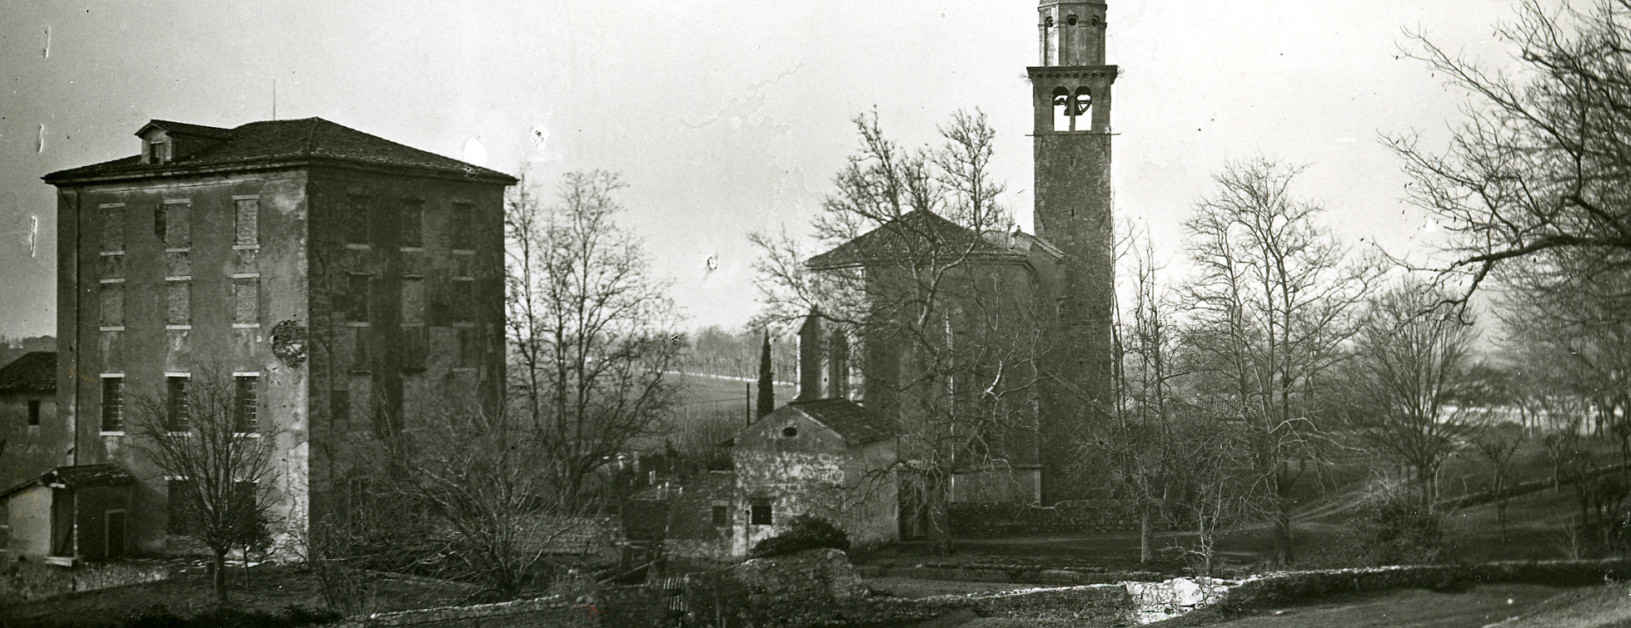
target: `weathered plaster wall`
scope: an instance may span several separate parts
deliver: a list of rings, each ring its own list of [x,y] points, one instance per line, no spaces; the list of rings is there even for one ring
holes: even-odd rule
[[[289,320],[306,325],[306,174],[295,170],[216,176],[197,176],[70,187],[59,191],[59,248],[77,255],[59,255],[58,402],[71,441],[60,445],[78,450],[71,463],[113,462],[124,466],[138,478],[129,518],[134,548],[151,552],[164,551],[168,496],[163,472],[135,452],[130,432],[101,433],[101,377],[107,373],[123,374],[127,424],[136,419],[134,399],[162,394],[167,371],[230,378],[233,373],[259,373],[258,416],[263,426],[276,426],[282,482],[274,493],[278,512],[296,517],[290,524],[302,528],[307,433],[306,366],[276,360],[270,349],[270,332],[277,322]],[[184,206],[188,244],[167,243],[155,218],[155,209]],[[167,315],[167,286],[181,276],[192,288],[186,325],[174,325]],[[236,245],[237,201],[253,199],[258,204],[256,245]],[[234,282],[255,281],[259,308],[252,323],[235,323]],[[104,321],[97,293],[108,285],[123,287],[122,317]],[[104,254],[103,221],[109,210],[117,210],[121,253]],[[178,213],[167,213],[167,221],[178,221]]]
[[[843,507],[845,518],[844,525],[853,547],[869,547],[899,541],[899,487],[897,474],[893,467],[896,460],[897,443],[894,438],[870,444],[859,450],[858,455],[852,455],[846,463],[844,477],[845,490]]]
[[[64,462],[66,451],[61,444],[67,440],[65,424],[57,416],[55,399],[53,395],[42,393],[0,393],[0,440],[5,440],[5,464],[0,466],[0,491],[37,477]],[[40,404],[40,425],[28,426],[28,404],[29,400],[38,400]]]
[[[117,533],[106,528],[106,513],[111,510],[126,510],[127,523],[132,515],[128,488],[123,486],[111,487],[95,487],[79,489],[63,495],[74,501],[75,510],[76,554],[95,561],[107,557],[109,543],[114,540],[109,538],[110,533]],[[130,532],[127,525],[125,554],[130,554],[132,549],[128,544]]]
[[[730,471],[708,471],[684,483],[683,490],[669,498],[664,546],[673,555],[722,560],[732,558],[734,530],[747,524],[749,513],[740,508],[736,496],[736,475]],[[716,526],[713,516],[715,506],[724,506],[726,515],[725,526]]]
[[[7,549],[21,555],[34,557],[48,555],[50,547],[51,496],[52,489],[42,486],[34,486],[11,496],[7,502],[10,540]]]
[[[503,347],[502,185],[325,167],[313,171],[310,186],[312,248],[310,320],[311,411],[317,449],[312,453],[313,512],[335,512],[342,502],[336,489],[352,472],[355,461],[349,446],[372,437],[375,426],[401,427],[433,412],[482,404],[490,412],[498,403],[504,378]],[[422,217],[419,246],[403,240],[403,220],[416,205]],[[351,321],[344,310],[348,298],[367,299],[367,322]],[[347,243],[346,228],[353,218],[367,221],[367,243]],[[468,228],[473,246],[457,249],[452,240],[456,223]],[[469,203],[470,216],[455,218],[456,205]],[[366,276],[360,296],[353,276]]]

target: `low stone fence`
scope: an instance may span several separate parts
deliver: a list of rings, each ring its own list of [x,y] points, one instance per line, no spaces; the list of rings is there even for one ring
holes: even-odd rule
[[[1156,582],[1167,577],[1152,571],[1114,571],[1090,568],[1049,568],[1027,565],[1002,564],[920,563],[911,566],[889,565],[862,565],[855,569],[866,578],[895,577],[929,580],[989,582],[1061,586],[1116,583],[1129,581]]]
[[[1599,560],[1517,561],[1464,565],[1425,565],[1284,572],[1251,577],[1230,588],[1220,602],[1232,609],[1242,609],[1316,598],[1337,593],[1380,591],[1405,588],[1452,589],[1476,584],[1495,583],[1514,583],[1559,586],[1581,586],[1631,578],[1631,560],[1621,559]]]
[[[1051,506],[1008,503],[960,503],[948,505],[949,526],[954,537],[983,538],[1026,535],[1077,534],[1137,531],[1139,522],[1128,501],[1115,499],[1065,500]]]
[[[176,571],[173,561],[155,560],[133,560],[103,563],[82,563],[70,568],[46,564],[36,559],[21,559],[13,557],[0,558],[0,606],[48,598],[71,593],[166,580]]]

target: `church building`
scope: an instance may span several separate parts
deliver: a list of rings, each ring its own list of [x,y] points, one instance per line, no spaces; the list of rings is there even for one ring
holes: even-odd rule
[[[1112,340],[1114,277],[1111,171],[1111,90],[1119,69],[1105,63],[1106,3],[1093,0],[1042,0],[1038,7],[1039,64],[1028,68],[1033,106],[1035,233],[978,231],[923,210],[907,213],[805,262],[813,272],[845,273],[862,283],[867,315],[864,324],[839,325],[830,337],[832,360],[801,358],[801,370],[827,371],[830,395],[858,399],[871,413],[899,420],[903,461],[947,451],[959,458],[950,489],[953,501],[1009,501],[1050,503],[1087,496],[1091,483],[1078,481],[1086,431],[1107,420],[1113,403]],[[831,366],[839,354],[848,355],[851,336],[859,349],[855,390]],[[822,355],[827,350],[801,346],[801,354]]]

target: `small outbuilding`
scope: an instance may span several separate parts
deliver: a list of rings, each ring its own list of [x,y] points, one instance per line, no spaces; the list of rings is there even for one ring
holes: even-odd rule
[[[896,467],[898,430],[894,422],[846,399],[821,399],[792,402],[765,416],[737,434],[732,451],[735,479],[734,502],[728,509],[731,555],[741,557],[760,541],[786,531],[793,518],[806,513],[826,519],[846,531],[853,546],[876,546],[899,540],[898,476]]]
[[[0,504],[5,504],[10,534],[6,549],[13,554],[41,559],[49,563],[70,566],[81,560],[107,560],[125,556],[129,548],[128,516],[134,477],[122,468],[108,463],[59,467],[0,493]]]

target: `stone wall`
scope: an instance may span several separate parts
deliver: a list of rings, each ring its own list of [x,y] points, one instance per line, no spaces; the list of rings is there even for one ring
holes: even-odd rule
[[[951,504],[948,510],[952,534],[959,537],[980,538],[1036,534],[1080,534],[1137,531],[1138,519],[1125,501],[1113,499],[1069,500],[1050,506],[990,503],[967,503]]]
[[[617,546],[623,539],[621,523],[616,516],[585,517],[554,517],[545,522],[543,529],[551,536],[545,549],[546,553],[594,556],[608,560],[615,560],[618,554]]]
[[[70,593],[95,590],[165,580],[172,576],[173,564],[163,561],[127,561],[115,563],[84,564],[71,568],[50,565],[34,560],[20,560],[10,557],[0,558],[0,606],[53,597]]]

